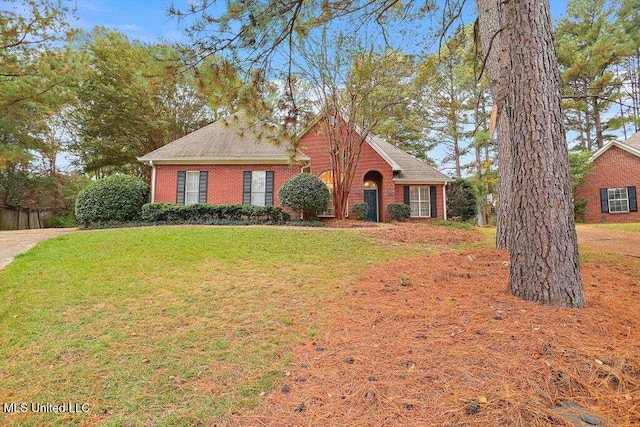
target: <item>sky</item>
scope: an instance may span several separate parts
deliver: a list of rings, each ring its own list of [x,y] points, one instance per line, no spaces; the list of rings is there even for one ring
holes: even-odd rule
[[[177,20],[168,17],[167,10],[172,2],[168,0],[76,0],[78,21],[72,22],[72,27],[79,27],[89,32],[96,24],[119,30],[124,33],[131,39],[137,39],[143,42],[149,43],[165,39],[169,41],[189,41],[184,34],[184,24],[180,24]],[[550,0],[552,16],[556,19],[565,13],[568,0]],[[188,4],[189,0],[173,0],[176,6],[183,9]],[[468,13],[464,21],[471,22],[472,18]],[[473,0],[467,0],[469,5],[473,5]],[[224,5],[224,0],[219,2]]]
[[[184,28],[176,20],[168,17],[167,10],[172,2],[161,0],[76,0],[76,13],[78,20],[70,23],[72,27],[78,27],[90,32],[94,26],[103,26],[120,31],[125,34],[131,39],[137,39],[146,43],[151,43],[165,39],[169,41],[188,41],[183,32]],[[176,5],[186,4],[186,0],[177,0]]]
[[[76,21],[70,22],[71,27],[91,31],[94,26],[103,26],[120,31],[128,36],[130,40],[138,40],[144,43],[152,43],[162,41],[188,43],[188,39],[184,32],[185,24],[169,17],[167,11],[172,2],[171,0],[71,0],[76,6]],[[551,12],[554,20],[559,19],[566,11],[567,0],[550,0]],[[432,151],[428,154],[438,162],[441,170],[446,173],[452,173],[451,164],[440,164],[446,153],[439,148]],[[466,14],[462,18],[465,23],[471,23],[475,19],[473,5],[473,0],[467,0]],[[172,0],[177,9],[185,10],[189,0]],[[217,0],[224,6],[225,0]]]

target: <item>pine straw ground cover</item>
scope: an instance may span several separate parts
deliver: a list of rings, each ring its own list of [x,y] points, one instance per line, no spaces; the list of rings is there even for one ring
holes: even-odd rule
[[[507,293],[508,254],[494,249],[476,249],[460,252],[452,251],[414,259],[392,261],[372,268],[359,279],[342,287],[342,295],[325,308],[333,314],[320,326],[321,334],[295,348],[284,380],[278,389],[268,392],[258,410],[231,415],[221,422],[234,425],[359,426],[392,425],[504,426],[573,425],[560,415],[555,405],[568,399],[605,420],[607,425],[640,425],[640,260],[634,257],[600,253],[590,247],[583,249],[582,275],[589,307],[579,310],[545,307],[514,298]],[[441,228],[409,225],[387,229],[387,238],[407,237],[422,242],[464,232]],[[371,229],[373,233],[383,237],[386,231]],[[477,240],[476,233],[466,233],[469,240]]]

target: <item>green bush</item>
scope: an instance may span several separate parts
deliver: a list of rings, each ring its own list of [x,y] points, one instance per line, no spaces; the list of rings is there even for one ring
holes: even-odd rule
[[[287,180],[280,189],[278,195],[280,204],[296,211],[301,211],[305,220],[311,220],[315,219],[318,213],[326,210],[329,202],[330,194],[328,188],[319,178],[312,174],[308,173],[301,173]]]
[[[575,221],[580,223],[584,223],[587,204],[589,202],[585,199],[586,200],[575,200],[574,198],[574,213]]]
[[[453,183],[448,184],[446,188],[447,195],[447,212],[450,218],[458,218],[464,222],[475,219],[477,211],[477,201],[475,188],[469,180],[461,178],[457,178]]]
[[[404,221],[410,217],[411,211],[410,206],[403,203],[390,203],[387,208],[387,212],[390,220],[399,221]]]
[[[44,228],[73,228],[78,226],[75,216],[71,213],[66,211],[62,211],[57,213],[45,216],[44,223]]]
[[[79,193],[76,200],[75,209],[76,218],[82,225],[87,226],[95,223],[132,221],[139,218],[142,206],[148,201],[149,193],[149,185],[140,179],[132,176],[122,175],[115,175],[94,182]]]
[[[363,202],[364,203],[357,203],[352,206],[351,211],[351,215],[353,219],[358,220],[363,220],[365,219],[368,212],[368,206],[367,204]]]
[[[253,206],[237,204],[221,205],[203,204],[181,205],[162,203],[147,203],[141,209],[141,220],[154,223],[165,223],[230,224],[236,223],[259,224],[281,224],[290,220],[290,216],[279,207],[271,206]]]

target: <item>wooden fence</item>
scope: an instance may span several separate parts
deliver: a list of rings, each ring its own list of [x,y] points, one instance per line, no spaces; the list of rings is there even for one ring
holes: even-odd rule
[[[44,227],[44,221],[51,209],[19,209],[0,206],[0,230],[38,229]]]

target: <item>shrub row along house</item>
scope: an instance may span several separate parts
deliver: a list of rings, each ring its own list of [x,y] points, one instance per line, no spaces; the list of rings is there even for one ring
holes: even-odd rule
[[[586,183],[577,189],[577,199],[587,201],[584,219],[586,223],[611,222],[640,222],[640,213],[638,212],[637,189],[640,184],[640,131],[623,142],[617,141],[609,142],[593,154],[593,170],[586,178]]]
[[[237,113],[200,129],[139,158],[152,167],[151,190],[151,201],[182,204],[205,203],[215,204],[278,205],[277,190],[291,177],[302,172],[310,172],[319,177],[331,190],[332,180],[329,146],[321,121],[317,121],[299,136],[299,149],[293,154],[286,145],[277,146],[261,139],[261,126],[250,121],[244,113]],[[404,203],[411,206],[411,218],[446,219],[445,185],[452,180],[427,164],[374,135],[369,135],[363,145],[349,197],[349,205],[365,202],[368,206],[367,221],[387,221],[387,206],[391,203]],[[332,216],[331,208],[323,215]]]

